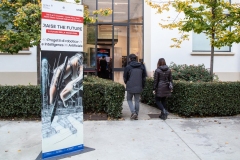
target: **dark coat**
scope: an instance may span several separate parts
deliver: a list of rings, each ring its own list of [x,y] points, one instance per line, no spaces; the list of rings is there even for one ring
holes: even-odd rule
[[[107,66],[107,61],[105,59],[101,59],[100,62],[100,67],[101,71],[105,71]]]
[[[159,67],[155,70],[154,77],[154,84],[153,89],[156,93],[155,94],[156,97],[167,97],[171,96],[171,90],[169,88],[169,82],[172,82],[172,76],[171,71],[168,67],[167,65],[164,65]]]
[[[136,61],[132,61],[125,67],[124,71],[123,78],[126,85],[126,91],[130,92],[131,93],[141,93],[145,84],[146,78],[146,72],[145,68],[143,64],[139,63]]]

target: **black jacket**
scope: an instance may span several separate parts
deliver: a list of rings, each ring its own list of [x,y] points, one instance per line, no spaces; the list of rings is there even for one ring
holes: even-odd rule
[[[171,90],[169,88],[169,82],[172,82],[172,76],[171,71],[168,67],[167,65],[163,65],[165,66],[161,66],[156,69],[154,75],[154,83],[153,90],[155,90],[155,96],[160,97],[166,97],[171,96]]]
[[[100,62],[100,67],[101,71],[105,71],[107,66],[107,61],[105,59],[101,59]]]
[[[132,61],[125,67],[124,71],[123,78],[126,85],[126,91],[130,92],[131,93],[141,93],[143,88],[145,84],[146,78],[146,72],[145,68],[143,64],[139,63],[136,61]]]

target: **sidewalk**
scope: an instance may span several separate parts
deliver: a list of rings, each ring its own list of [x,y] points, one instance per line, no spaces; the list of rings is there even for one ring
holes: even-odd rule
[[[155,113],[159,113],[158,109],[142,104],[140,107],[139,120],[130,120],[130,115],[128,106],[126,101],[124,101],[123,108],[123,116],[124,120],[120,121],[84,121],[84,145],[95,150],[64,159],[79,160],[157,160],[161,159],[168,160],[176,160],[180,159],[185,160],[213,160],[238,160],[240,157],[240,116],[221,118],[192,118],[186,119],[170,114],[169,118],[165,121],[155,118],[150,118],[147,114]],[[1,141],[0,146],[0,160],[35,160],[41,151],[41,122],[37,121],[0,121],[0,128]]]

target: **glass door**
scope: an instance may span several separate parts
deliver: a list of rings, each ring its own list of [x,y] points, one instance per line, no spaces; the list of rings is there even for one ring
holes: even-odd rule
[[[126,25],[113,25],[113,41],[112,45],[113,55],[113,70],[112,75],[113,73],[113,80],[120,83],[124,84],[123,78],[123,74],[124,68],[127,64],[128,48],[129,43],[128,42],[128,26]]]

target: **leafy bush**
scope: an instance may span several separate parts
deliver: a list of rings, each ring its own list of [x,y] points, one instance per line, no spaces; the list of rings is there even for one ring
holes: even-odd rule
[[[0,86],[0,117],[20,117],[24,118],[29,117],[40,117],[41,109],[41,91],[39,86],[22,86],[18,85],[20,86]]]
[[[91,76],[84,79],[84,93],[83,102],[85,111],[98,112],[103,112],[107,113],[109,117],[117,118],[121,117],[123,100],[124,100],[125,91],[125,87],[122,84],[114,82],[110,80],[107,80],[99,78],[94,76]]]
[[[185,64],[181,65],[178,65],[174,63],[171,63],[171,65],[169,67],[172,71],[173,80],[182,80],[196,82],[196,81],[209,82],[213,79],[218,80],[218,77],[215,75],[211,76],[209,71],[205,68],[204,64],[196,66],[197,65],[189,65],[189,66]]]
[[[104,112],[108,114],[108,116],[115,118],[121,117],[122,107],[123,99],[124,101],[125,90],[124,86],[118,83],[108,80],[101,79],[96,77],[89,77],[84,79],[84,83],[83,85],[84,89],[83,100],[83,106],[85,111],[89,111],[98,113],[100,112]],[[0,86],[0,117],[17,117],[21,118],[40,117],[41,115],[41,93],[40,86]]]
[[[146,80],[145,86],[142,93],[141,94],[141,102],[142,102],[149,105],[156,105],[154,96],[153,91],[153,87],[154,79],[152,78],[147,77]]]
[[[168,109],[173,112],[183,116],[229,116],[233,115],[240,114],[240,82],[198,82],[194,83],[183,81],[174,81],[174,91],[171,97],[168,98]],[[154,100],[154,96],[152,92],[153,80],[152,78],[147,78],[146,85],[142,94],[142,102],[151,105],[156,105]]]

